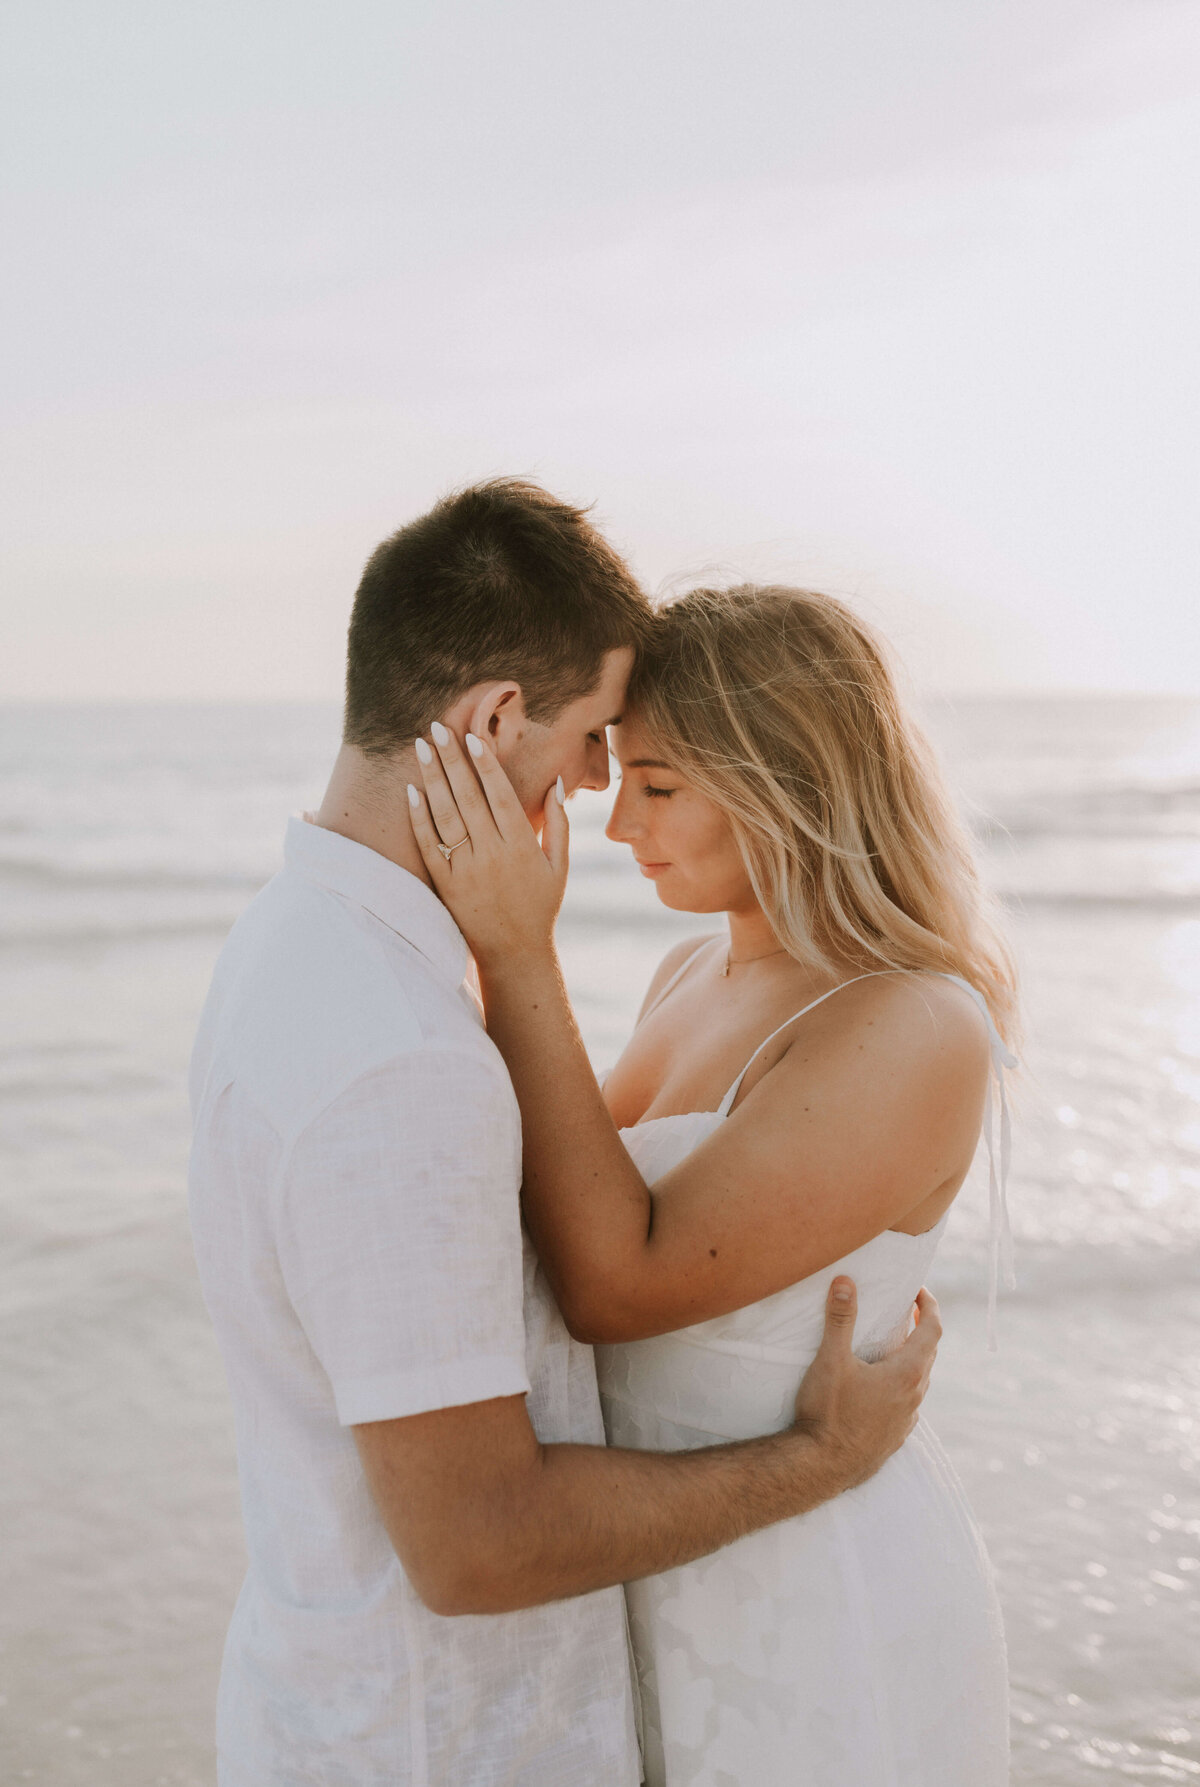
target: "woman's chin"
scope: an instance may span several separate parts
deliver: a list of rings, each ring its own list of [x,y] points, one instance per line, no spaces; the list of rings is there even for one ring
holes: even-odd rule
[[[721,912],[726,909],[719,899],[706,898],[702,891],[688,882],[673,863],[653,863],[636,859],[639,871],[643,878],[653,881],[658,901],[669,909],[695,913]]]
[[[671,889],[668,876],[666,886],[663,880],[656,880],[655,889],[659,902],[669,909],[686,912],[699,913],[724,910],[720,907],[705,903],[694,890],[682,889]]]

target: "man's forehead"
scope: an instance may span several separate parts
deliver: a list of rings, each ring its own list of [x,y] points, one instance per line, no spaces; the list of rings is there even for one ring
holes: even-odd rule
[[[618,725],[622,718],[626,691],[633,660],[633,652],[626,647],[607,654],[599,684],[590,700],[592,704],[592,729]]]
[[[618,647],[606,653],[600,681],[601,688],[610,689],[619,689],[623,694],[628,682],[634,663],[634,653],[631,647]]]

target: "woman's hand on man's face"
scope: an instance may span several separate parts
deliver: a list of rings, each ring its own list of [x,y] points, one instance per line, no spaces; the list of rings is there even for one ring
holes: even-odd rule
[[[544,827],[540,844],[503,769],[487,742],[467,733],[465,746],[438,721],[431,727],[432,743],[418,738],[416,748],[424,791],[408,786],[413,833],[436,892],[455,918],[480,966],[549,948],[565,885],[568,862],[568,829],[561,780],[546,795]]]

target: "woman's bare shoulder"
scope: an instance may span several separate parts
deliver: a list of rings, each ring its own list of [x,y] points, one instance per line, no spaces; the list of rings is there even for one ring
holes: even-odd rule
[[[980,1007],[965,988],[946,975],[934,972],[882,975],[878,984],[885,989],[880,1002],[895,1014],[895,1021],[912,1034],[922,1030],[936,1049],[965,1055],[972,1061],[983,1065],[990,1057],[990,1039],[987,1021]]]
[[[850,1188],[883,1200],[871,1206],[884,1228],[902,1221],[936,1189],[965,1171],[977,1141],[988,1075],[989,1043],[986,1021],[967,993],[933,974],[897,973],[846,984],[803,1019],[783,1056],[735,1107],[728,1124],[697,1152],[696,1162],[712,1172],[711,1153],[718,1153],[717,1168],[727,1176],[731,1167],[720,1151],[752,1160],[764,1198],[773,1184],[786,1202],[793,1194],[797,1160],[803,1161],[805,1186]],[[860,1208],[852,1197],[845,1208]]]
[[[812,1013],[814,1042],[819,1038],[822,1053],[839,1054],[839,1045],[852,1046],[857,1052],[870,1042],[869,1055],[877,1065],[881,1053],[905,1064],[908,1074],[921,1077],[933,1071],[970,1082],[985,1077],[991,1052],[987,1022],[972,996],[946,976],[931,972],[898,972],[873,975],[848,985]]]

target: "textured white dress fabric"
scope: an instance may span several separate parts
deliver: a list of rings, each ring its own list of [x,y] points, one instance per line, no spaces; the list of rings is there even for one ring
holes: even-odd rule
[[[1008,1693],[1003,1627],[986,1550],[955,1473],[924,1420],[873,1479],[804,1516],[767,1528],[697,1562],[627,1586],[627,1597],[642,1700],[646,1787],[1000,1787],[1008,1781]],[[917,1237],[889,1230],[822,1272],[742,1310],[664,1336],[596,1349],[609,1443],[638,1449],[683,1450],[778,1431],[791,1424],[795,1392],[820,1343],[828,1284],[841,1271],[859,1287],[855,1351],[863,1358],[879,1358],[901,1343],[945,1226],[946,1219]],[[699,1146],[728,1113],[742,1080],[741,1074],[717,1111],[664,1116],[621,1131],[624,1144],[647,1182],[653,1184]]]

